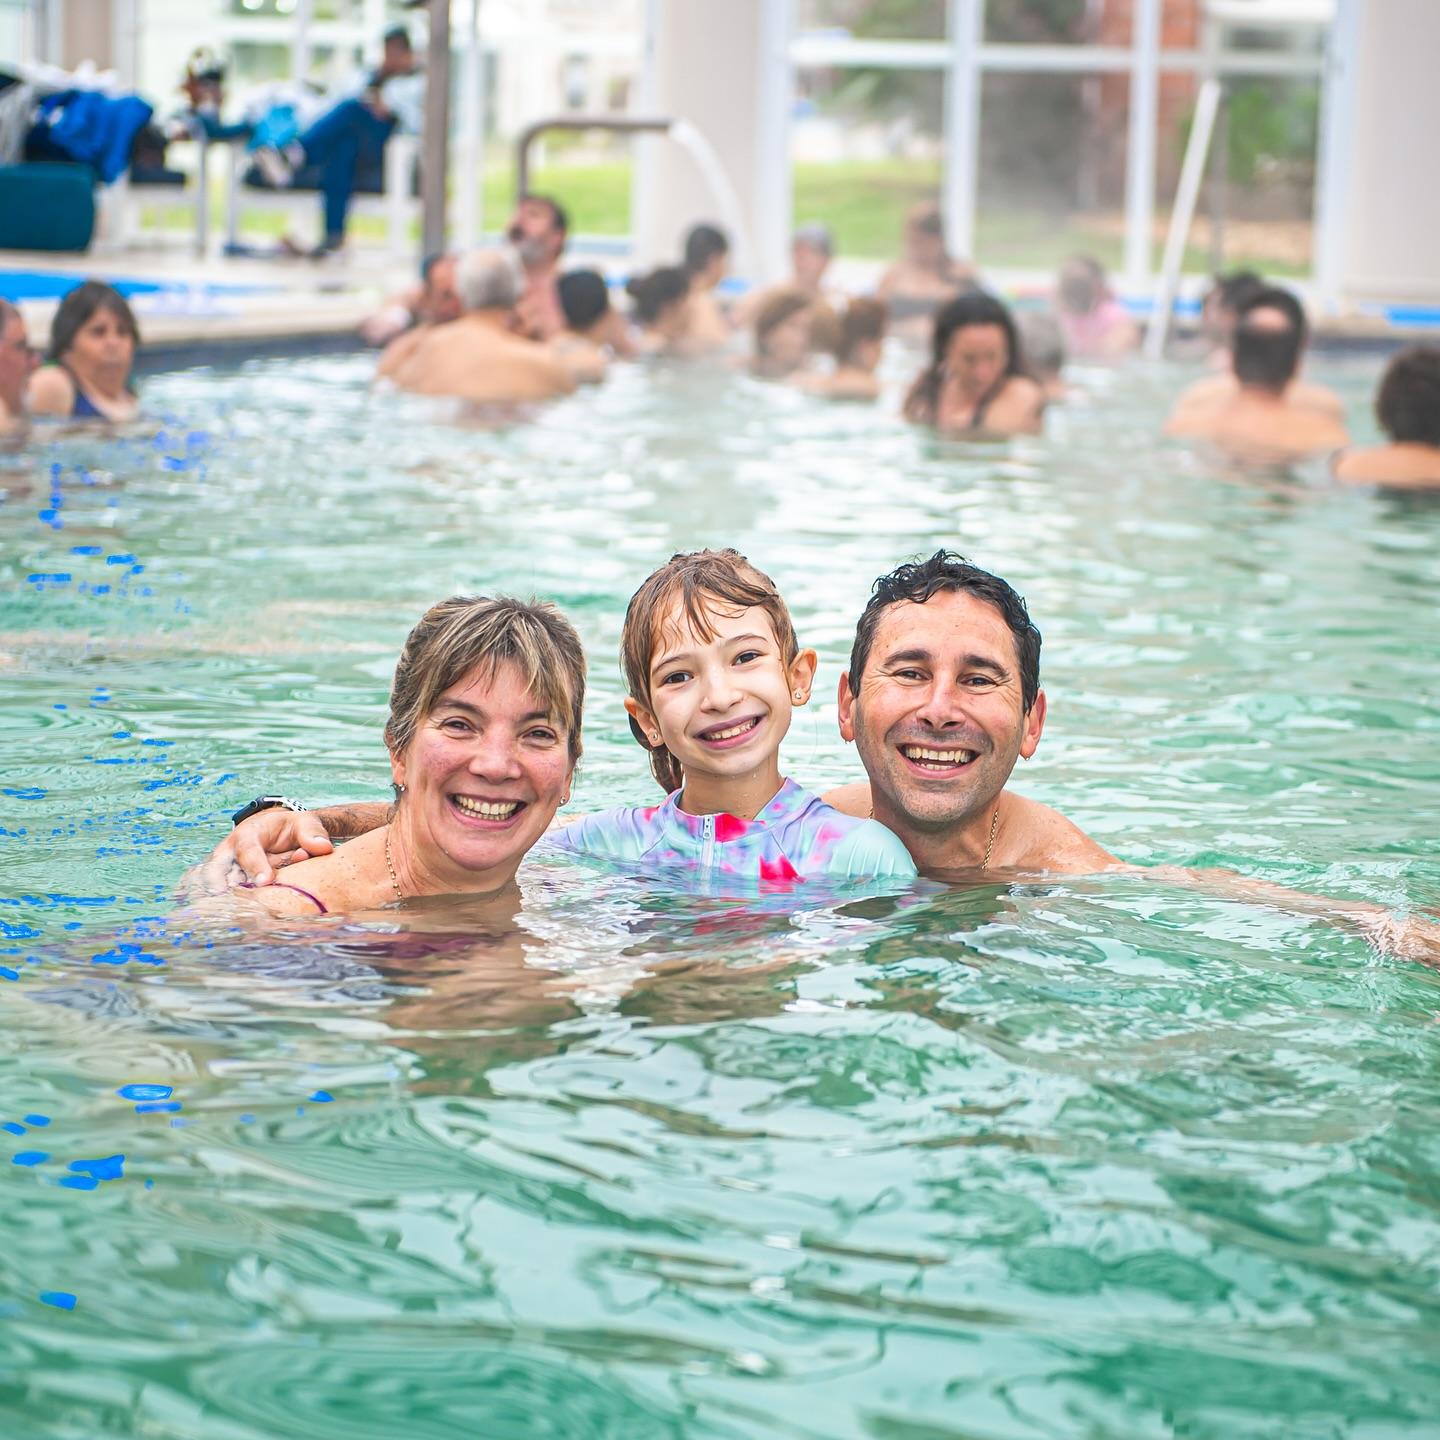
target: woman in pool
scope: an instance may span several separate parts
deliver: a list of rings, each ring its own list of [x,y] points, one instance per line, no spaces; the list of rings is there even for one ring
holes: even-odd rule
[[[993,297],[978,290],[948,302],[935,316],[930,364],[915,381],[904,403],[904,418],[945,431],[992,435],[1040,432],[1045,399],[1041,388],[1025,371],[1017,329],[1007,307]]]
[[[828,347],[835,356],[835,367],[830,373],[802,376],[795,383],[812,393],[836,400],[872,401],[878,398],[880,389],[875,373],[881,357],[887,322],[887,309],[885,301],[869,297],[852,298],[836,320]]]
[[[672,355],[683,353],[689,332],[690,280],[685,271],[678,267],[660,267],[646,275],[630,280],[625,287],[633,302],[632,315],[642,329],[640,347],[643,353]]]
[[[131,372],[140,336],[133,312],[119,292],[100,281],[88,280],[64,296],[54,316],[46,362],[30,379],[27,402],[31,415],[93,421],[123,422],[135,418],[140,405],[131,381]]]
[[[813,345],[816,305],[815,297],[797,289],[783,289],[775,292],[761,307],[756,317],[754,333],[754,352],[750,368],[752,374],[764,379],[793,379],[804,369]]]
[[[554,606],[502,598],[453,597],[430,608],[407,638],[396,669],[385,736],[397,799],[387,823],[334,851],[285,868],[283,882],[241,892],[273,913],[297,915],[373,909],[417,896],[459,893],[497,896],[512,886],[518,866],[567,800],[580,750],[585,667],[580,638]]]
[[[916,867],[897,835],[874,821],[846,815],[780,774],[778,749],[790,725],[793,706],[808,702],[816,667],[816,652],[799,647],[789,612],[772,581],[732,549],[678,554],[644,581],[627,608],[621,644],[631,731],[649,753],[651,768],[667,797],[661,805],[616,807],[569,823],[553,833],[550,843],[557,849],[702,876],[713,873],[760,881],[913,877]]]

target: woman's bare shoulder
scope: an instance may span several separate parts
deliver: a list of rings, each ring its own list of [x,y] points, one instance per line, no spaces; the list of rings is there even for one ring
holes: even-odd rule
[[[46,365],[37,370],[30,379],[26,395],[27,409],[34,415],[51,415],[68,416],[73,410],[75,398],[75,386],[69,374],[59,365]]]

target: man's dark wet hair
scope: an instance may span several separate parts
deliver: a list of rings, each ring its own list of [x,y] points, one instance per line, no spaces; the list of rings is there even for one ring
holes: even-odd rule
[[[711,224],[702,223],[692,226],[685,237],[683,267],[692,277],[704,271],[715,257],[729,254],[730,243],[723,231]]]
[[[1225,309],[1235,312],[1256,294],[1268,288],[1262,276],[1254,270],[1241,269],[1215,275],[1211,292]]]
[[[1440,447],[1440,347],[1415,344],[1396,354],[1386,369],[1377,394],[1376,413],[1380,424],[1393,441]]]
[[[387,46],[393,43],[401,44],[407,50],[413,49],[411,39],[407,29],[404,25],[394,25],[384,31],[382,38],[382,44]]]
[[[857,693],[882,614],[891,606],[902,601],[923,604],[939,593],[965,592],[993,606],[1003,617],[1014,639],[1020,675],[1024,712],[1029,713],[1038,695],[1041,634],[1030,618],[1024,599],[1003,579],[974,565],[955,552],[941,549],[925,560],[908,562],[874,581],[871,595],[858,622],[847,674],[852,693]]]
[[[568,328],[574,331],[583,331],[595,324],[607,313],[610,307],[608,287],[603,276],[594,270],[580,269],[568,272],[561,276],[557,284],[558,297]]]
[[[1254,293],[1238,307],[1232,350],[1232,369],[1241,384],[1277,393],[1283,392],[1297,372],[1307,336],[1307,324],[1301,304],[1291,293],[1278,287],[1266,287]],[[1275,310],[1284,315],[1288,323],[1283,331],[1258,327],[1250,320],[1257,310]]]
[[[567,211],[552,197],[531,192],[521,197],[522,201],[542,204],[550,210],[553,225],[563,234],[568,234],[569,223]]]

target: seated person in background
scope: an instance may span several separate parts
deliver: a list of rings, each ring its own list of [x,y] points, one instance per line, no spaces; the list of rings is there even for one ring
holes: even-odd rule
[[[1066,353],[1072,357],[1087,359],[1113,359],[1133,351],[1139,343],[1139,328],[1110,288],[1104,268],[1091,256],[1076,256],[1064,262],[1059,271],[1056,290],[1055,309],[1064,338]]]
[[[566,327],[548,342],[550,350],[571,372],[578,383],[597,383],[605,378],[609,360],[609,349],[617,315],[610,304],[608,284],[597,271],[583,269],[568,272],[559,279],[558,293]]]
[[[1376,415],[1391,443],[1369,449],[1345,451],[1336,461],[1335,474],[1342,481],[1440,490],[1440,348],[1417,344],[1399,352],[1390,362],[1381,381],[1376,400]]]
[[[902,256],[884,272],[877,287],[878,296],[887,301],[892,322],[932,316],[940,306],[960,292],[975,285],[976,273],[970,263],[953,258],[946,249],[943,220],[938,206],[927,201],[912,208],[905,221]]]
[[[1060,323],[1053,313],[1042,310],[1022,311],[1016,320],[1028,372],[1041,388],[1047,403],[1063,400],[1069,391],[1062,375],[1066,356],[1064,335]]]
[[[1040,432],[1045,401],[1043,390],[1026,372],[1018,334],[1008,308],[996,298],[978,290],[953,300],[938,312],[934,321],[930,363],[914,382],[902,408],[905,419],[944,431],[991,435]]]
[[[318,259],[343,248],[349,205],[364,171],[378,177],[383,165],[383,147],[399,123],[410,133],[420,133],[422,122],[419,78],[411,43],[404,27],[398,26],[385,32],[381,64],[360,78],[354,88],[357,93],[341,98],[282,151],[269,145],[254,151],[255,166],[272,187],[283,188],[297,183],[318,185],[323,199],[324,238],[309,254]]]
[[[830,328],[833,332],[834,318],[827,307],[817,305],[811,296],[799,291],[780,290],[773,293],[757,315],[754,333],[754,350],[750,366],[751,374],[764,379],[796,379],[804,369],[816,344],[816,329]]]
[[[835,369],[830,373],[803,376],[795,382],[813,393],[834,399],[872,401],[879,397],[880,388],[875,374],[882,352],[887,319],[886,303],[876,298],[856,298],[851,300],[834,325],[835,334],[832,347],[835,358]]]
[[[186,134],[201,137],[209,143],[249,138],[254,126],[245,121],[225,124],[220,116],[224,105],[225,64],[207,47],[202,46],[193,51],[187,62],[185,73],[179,88],[186,98],[187,105],[174,119],[171,134],[174,139]]]
[[[1333,415],[1291,399],[1290,392],[1306,342],[1307,324],[1300,303],[1287,291],[1271,287],[1252,296],[1240,307],[1232,351],[1233,384],[1226,392],[1202,397],[1183,396],[1166,426],[1166,434],[1208,440],[1240,460],[1261,463],[1289,463],[1317,453],[1339,449],[1349,442],[1343,423]]]
[[[690,229],[685,239],[683,267],[689,280],[688,328],[684,343],[685,352],[692,355],[708,354],[727,347],[733,330],[716,295],[716,289],[729,271],[730,242],[722,231],[711,224],[697,224]]]
[[[688,276],[682,268],[665,266],[631,279],[625,287],[633,302],[632,316],[641,329],[639,353],[655,355],[683,355],[689,330],[690,284]]]
[[[121,422],[135,418],[140,408],[130,377],[139,338],[138,326],[131,308],[117,290],[102,282],[89,279],[65,295],[53,318],[49,345],[44,364],[30,379],[26,402],[31,416]]]
[[[838,310],[844,303],[836,293],[826,290],[823,281],[833,255],[833,239],[828,226],[817,223],[801,225],[793,234],[791,247],[792,277],[785,284],[749,293],[735,310],[735,322],[739,328],[752,329],[763,304],[780,290],[799,291]]]
[[[0,436],[23,429],[25,422],[25,394],[27,383],[38,362],[38,356],[29,343],[26,322],[18,309],[8,301],[0,298]]]
[[[450,322],[463,312],[455,280],[457,257],[453,253],[441,252],[424,257],[420,270],[420,283],[387,302],[383,308],[360,323],[361,337],[369,344],[382,347],[404,332],[415,327]]]
[[[516,309],[516,330],[532,339],[546,340],[559,333],[565,326],[557,289],[561,261],[568,237],[568,214],[557,202],[546,196],[529,194],[520,198],[505,235],[515,250],[524,272],[524,287]]]
[[[571,393],[577,385],[569,369],[543,345],[513,333],[511,326],[521,284],[520,267],[511,251],[477,250],[462,255],[457,266],[457,285],[465,312],[451,323],[413,330],[393,342],[382,357],[378,374],[393,381],[399,388],[422,394],[453,397],[481,404],[537,401]]]

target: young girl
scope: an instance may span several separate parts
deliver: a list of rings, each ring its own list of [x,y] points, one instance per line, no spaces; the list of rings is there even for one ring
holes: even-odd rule
[[[652,770],[668,798],[658,806],[622,806],[576,820],[550,833],[556,848],[625,862],[672,866],[766,881],[915,876],[915,865],[898,837],[875,821],[847,816],[779,773],[779,747],[790,725],[792,706],[808,701],[817,663],[816,652],[799,648],[790,615],[773,582],[732,549],[678,554],[649,577],[630,600],[622,634],[622,660],[632,734],[649,751]]]

